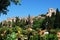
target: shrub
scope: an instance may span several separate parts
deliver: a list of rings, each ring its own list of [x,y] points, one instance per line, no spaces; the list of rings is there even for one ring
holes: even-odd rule
[[[47,35],[46,34],[44,38],[46,39],[44,40],[58,40],[57,35],[55,34],[48,34]]]

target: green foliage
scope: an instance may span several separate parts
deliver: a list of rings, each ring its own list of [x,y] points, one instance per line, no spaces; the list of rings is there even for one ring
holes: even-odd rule
[[[56,15],[52,14],[52,16],[51,17],[39,18],[36,17],[34,18],[32,27],[30,27],[30,29],[29,29],[29,27],[27,29],[24,27],[27,26],[27,25],[30,26],[31,25],[31,22],[30,22],[31,20],[30,20],[30,15],[28,16],[28,21],[25,21],[25,19],[20,20],[19,17],[16,17],[16,21],[14,22],[14,20],[12,20],[12,22],[9,21],[9,22],[7,22],[5,21],[5,25],[2,25],[2,23],[0,23],[1,28],[0,28],[0,40],[5,40],[6,39],[6,40],[15,40],[16,38],[21,38],[24,39],[24,37],[27,38],[28,40],[58,40],[56,32],[57,33],[57,31],[59,31],[60,29],[59,29],[60,28],[60,25],[59,24],[60,24],[60,13],[58,9],[56,10]],[[43,29],[43,28],[46,28],[49,33],[49,34],[46,34],[47,35],[41,36],[38,32],[37,30],[41,29],[42,28]],[[8,23],[8,25],[12,25],[12,27],[7,26],[7,23]],[[42,15],[42,16],[45,16],[45,15]],[[47,26],[46,23],[47,23]],[[46,27],[47,27],[47,28]],[[31,29],[31,30],[30,30]]]
[[[41,14],[40,16],[45,17],[46,15],[45,14]]]
[[[56,12],[54,24],[55,29],[56,28],[60,28],[60,12],[57,7]]]
[[[19,17],[16,17],[15,25],[18,26],[20,26],[20,22]]]
[[[55,34],[57,33],[57,30],[56,29],[52,29],[51,28],[50,33]]]
[[[38,34],[34,34],[36,35],[33,35],[33,40],[38,40]]]
[[[29,34],[28,30],[23,29],[18,26],[16,26],[11,28],[7,27],[4,27],[0,28],[0,40],[6,40],[4,39],[9,40],[15,40],[15,39],[20,37],[24,38],[26,35],[28,38],[28,32]],[[34,30],[33,29],[29,35],[30,35],[29,38],[30,36],[29,40],[40,40],[38,39],[43,40],[57,40],[57,38],[56,34],[51,33],[53,34],[45,34],[47,35],[40,37],[42,36],[38,35],[37,31]],[[55,32],[55,30],[51,30],[51,32]],[[2,36],[1,34],[6,34]],[[6,31],[6,33],[3,32]],[[8,33],[8,31],[9,31],[9,32]],[[18,32],[16,32],[16,31],[17,31]],[[17,36],[16,34],[17,33]],[[22,35],[23,35],[23,36],[22,37]]]
[[[0,14],[5,14],[6,16],[8,9],[7,8],[11,3],[12,2],[15,4],[19,4],[20,2],[20,0],[0,0]]]
[[[27,23],[26,23],[24,19],[20,21],[20,27],[24,29]]]
[[[55,34],[46,34],[44,37],[45,40],[58,40],[57,35]]]
[[[0,24],[0,27],[2,27],[2,21]]]
[[[6,40],[16,40],[16,33],[14,32],[10,33],[12,34],[8,34]]]
[[[45,19],[35,19],[33,23],[33,29],[40,28],[41,28],[42,24],[44,20]]]

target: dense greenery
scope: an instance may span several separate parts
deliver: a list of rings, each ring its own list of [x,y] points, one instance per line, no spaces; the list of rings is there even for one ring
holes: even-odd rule
[[[16,18],[15,22],[13,18],[12,22],[10,21],[6,22],[5,20],[3,25],[2,21],[0,24],[0,40],[17,40],[15,39],[22,40],[24,39],[27,40],[25,39],[30,40],[58,40],[57,35],[58,30],[59,32],[60,26],[60,20],[59,22],[60,18],[60,12],[57,8],[56,11],[56,16],[53,12],[51,17],[47,17],[46,15],[38,15],[43,17],[45,18],[41,18],[37,16],[32,19],[33,21],[33,25],[31,22],[31,18],[29,14],[27,20],[24,19],[24,18],[20,20],[19,17],[16,17]],[[47,32],[48,30],[49,34],[42,35],[45,33],[40,34],[40,32],[43,30],[47,30],[44,32]]]
[[[0,22],[0,40],[58,40],[57,33],[59,30],[60,32],[60,11],[58,9],[57,7],[56,12],[56,14],[53,12],[51,16],[51,17],[45,15],[47,14],[42,14],[33,18],[32,20],[29,14],[27,19],[24,19],[26,18],[21,19],[18,17],[14,18],[16,19],[15,22],[13,18],[11,23],[11,21],[6,22],[8,21]],[[12,2],[17,5],[18,4],[20,4],[20,0],[0,0],[0,14],[8,14],[6,13],[10,10],[6,9],[8,8],[8,5],[9,7]],[[43,34],[46,32],[48,32],[48,34]],[[43,31],[44,29],[45,31],[41,33],[41,31]],[[33,23],[31,22],[33,19]],[[48,13],[48,12],[47,11],[47,13]],[[41,19],[41,17],[42,17],[42,18]]]
[[[33,29],[41,28],[45,28],[43,27],[41,27],[43,22],[45,19],[43,19],[37,18],[39,19],[34,19],[33,25]]]

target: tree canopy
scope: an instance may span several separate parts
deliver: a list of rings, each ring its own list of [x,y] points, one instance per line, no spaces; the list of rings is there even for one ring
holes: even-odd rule
[[[0,0],[0,15],[3,14],[5,14],[6,16],[8,9],[7,8],[11,3],[12,2],[17,5],[18,4],[20,4],[20,0]]]

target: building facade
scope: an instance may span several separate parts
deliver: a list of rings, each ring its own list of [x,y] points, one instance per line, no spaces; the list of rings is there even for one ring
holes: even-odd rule
[[[52,8],[49,8],[48,10],[48,14],[45,15],[51,17],[53,12],[55,16],[56,14],[56,9]]]

